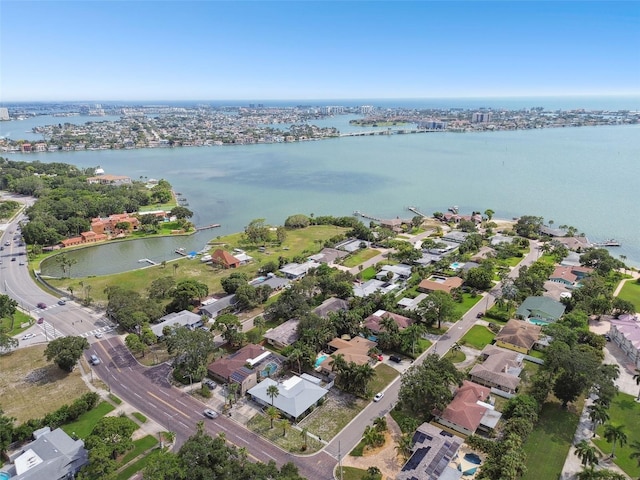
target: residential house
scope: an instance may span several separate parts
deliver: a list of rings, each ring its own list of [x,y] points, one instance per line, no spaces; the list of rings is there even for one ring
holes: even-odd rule
[[[376,334],[385,329],[381,324],[384,319],[388,318],[392,319],[397,326],[399,330],[403,330],[412,324],[413,320],[404,316],[383,310],[379,310],[363,320],[363,326],[373,333]]]
[[[515,237],[511,236],[499,235],[495,235],[490,238],[490,245],[493,247],[503,244],[510,244],[514,242]]]
[[[564,230],[560,229],[555,229],[551,227],[542,225],[541,227],[540,225],[538,232],[542,235],[552,237],[565,237],[566,233]]]
[[[462,477],[462,472],[449,466],[464,440],[434,425],[427,423],[423,423],[417,429],[412,438],[412,455],[402,468],[401,472],[396,476],[396,480],[456,480]]]
[[[335,248],[351,253],[355,252],[362,249],[363,244],[365,248],[369,248],[371,244],[370,242],[352,238],[337,244]]]
[[[269,344],[281,349],[293,344],[299,337],[298,332],[299,319],[292,319],[285,322],[280,325],[269,330],[263,335]]]
[[[494,407],[488,403],[490,392],[489,388],[465,380],[460,388],[458,388],[453,399],[443,412],[434,412],[435,420],[439,423],[465,436],[473,434],[481,427],[484,431],[492,430],[496,426],[501,414],[495,411]]]
[[[118,227],[119,224],[121,226],[127,223],[126,231],[130,232],[133,231],[138,230],[140,222],[135,216],[131,216],[126,212],[122,214],[113,214],[106,218],[98,217],[91,219],[91,231],[92,231],[98,234],[106,234],[123,233],[125,229]]]
[[[398,288],[398,285],[390,282],[386,282],[379,280],[375,279],[371,279],[363,283],[355,282],[353,291],[355,297],[366,297],[376,292],[380,292],[384,294],[388,293]]]
[[[577,287],[582,279],[593,272],[592,268],[580,266],[563,266],[561,265],[556,267],[549,280],[556,283],[560,283],[570,288],[574,288]]]
[[[207,369],[210,376],[222,383],[238,383],[240,386],[240,394],[243,395],[250,389],[257,384],[258,374],[262,377],[266,377],[276,372],[279,368],[281,364],[281,359],[272,352],[259,345],[252,344],[248,344],[229,356],[221,358],[209,364]]]
[[[413,310],[417,309],[421,301],[427,297],[427,293],[420,293],[414,298],[404,297],[397,302],[397,306],[405,310],[413,311]]]
[[[542,296],[530,296],[532,297],[527,297],[517,310],[515,316],[524,320],[532,320],[540,322],[551,323],[556,322],[564,313],[565,309],[565,305],[551,298]]]
[[[240,260],[239,260],[230,253],[221,249],[217,249],[213,252],[211,260],[214,265],[221,266],[226,269],[233,268],[237,268],[241,264]]]
[[[104,174],[91,177],[87,177],[87,183],[92,184],[112,185],[116,186],[130,184],[132,183],[131,178],[126,176],[122,176],[106,174]]]
[[[555,240],[562,244],[570,250],[576,252],[580,252],[592,247],[591,242],[584,236],[575,236],[573,237],[564,237],[556,238]]]
[[[88,463],[88,452],[84,447],[83,440],[75,440],[68,435],[59,427],[52,431],[48,426],[33,432],[33,441],[25,445],[16,452],[9,456],[9,462],[0,468],[0,478],[10,478],[14,480],[58,480],[74,478],[80,468]]]
[[[512,394],[516,392],[520,382],[519,376],[523,368],[523,354],[508,350],[492,345],[486,345],[482,351],[480,357],[484,361],[474,365],[469,374],[472,382],[492,388],[496,388]]]
[[[323,318],[328,318],[329,313],[343,311],[347,311],[349,308],[349,303],[345,300],[341,299],[337,297],[331,297],[327,299],[320,305],[313,310],[313,314],[314,313]]]
[[[156,324],[151,324],[151,329],[155,335],[159,338],[163,337],[163,331],[165,327],[174,327],[183,326],[193,330],[204,325],[203,318],[199,315],[186,310],[182,310],[184,311],[171,313],[160,318],[160,322]]]
[[[396,233],[401,233],[403,231],[402,225],[411,225],[411,219],[404,219],[397,218],[393,219],[380,219],[380,226],[387,229],[391,230]]]
[[[108,240],[108,236],[104,234],[97,234],[91,231],[86,232],[82,232],[79,237],[74,237],[60,241],[61,247],[67,247],[87,244],[91,243],[95,243]]]
[[[442,240],[455,243],[460,244],[464,243],[469,236],[469,233],[460,231],[454,231],[449,232],[441,238]]]
[[[266,277],[260,277],[252,280],[248,283],[255,287],[265,285],[269,286],[272,290],[276,291],[280,290],[290,284],[290,280],[280,277],[275,276],[273,273],[268,273]]]
[[[203,314],[212,319],[214,319],[219,315],[229,310],[235,310],[235,294],[231,294],[218,299],[213,298],[203,301],[198,311]]]
[[[376,274],[376,278],[380,280],[389,280],[389,273],[391,273],[391,277],[390,281],[395,282],[398,280],[407,280],[411,277],[412,269],[410,265],[402,264],[395,265],[386,265],[382,266],[381,270]]]
[[[266,406],[273,405],[288,418],[296,422],[309,413],[311,408],[315,406],[328,394],[328,390],[310,380],[314,377],[306,376],[294,376],[286,380],[277,382],[270,378],[266,378],[255,386],[248,390],[248,394],[258,403]],[[276,386],[278,389],[278,394],[272,399],[267,392],[270,386]]]
[[[328,343],[328,351],[334,356],[339,355],[343,355],[344,359],[347,363],[353,362],[358,365],[363,365],[369,363],[371,359],[369,352],[371,348],[375,347],[377,343],[359,336],[347,340],[340,338],[335,338]],[[333,357],[326,357],[319,366],[320,370],[324,373],[330,373],[332,370]]]
[[[294,280],[299,279],[303,277],[307,274],[309,270],[320,267],[321,264],[311,260],[302,264],[294,263],[290,263],[283,266],[279,271],[285,275],[287,279]]]
[[[308,257],[308,259],[316,262],[329,265],[333,265],[336,261],[341,259],[348,255],[348,252],[347,252],[333,248],[323,248],[319,253]]]
[[[494,339],[494,343],[496,346],[526,354],[531,350],[541,334],[541,327],[521,320],[511,319],[507,323],[496,336]]]
[[[462,286],[464,282],[460,277],[451,277],[437,276],[433,275],[427,279],[423,279],[418,286],[418,291],[426,293],[430,293],[436,291],[443,291],[450,294],[454,288],[458,288]]]
[[[640,369],[640,322],[636,315],[625,314],[616,319],[611,319],[610,324],[610,329],[609,333],[611,340],[617,344],[631,361],[636,369]]]

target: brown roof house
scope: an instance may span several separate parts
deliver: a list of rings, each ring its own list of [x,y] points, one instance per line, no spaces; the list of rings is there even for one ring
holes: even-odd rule
[[[482,426],[485,431],[493,429],[496,425],[501,416],[501,414],[495,410],[493,406],[485,402],[489,399],[490,389],[469,381],[463,381],[463,385],[458,388],[453,399],[443,412],[434,412],[437,422],[456,431],[465,436],[472,434]]]
[[[463,283],[462,279],[458,277],[448,277],[433,275],[427,279],[422,280],[418,286],[418,290],[422,292],[428,293],[436,291],[443,291],[450,294],[452,289],[461,287]]]
[[[509,393],[515,393],[520,382],[519,376],[523,368],[522,364],[523,358],[523,354],[508,350],[492,345],[487,345],[481,352],[480,358],[485,360],[483,363],[474,365],[469,374],[472,382],[492,388],[497,388]]]
[[[496,336],[494,344],[499,347],[501,347],[521,353],[527,354],[533,347],[540,335],[541,331],[541,327],[522,320],[511,319]]]
[[[413,320],[404,316],[383,310],[378,310],[364,320],[363,325],[373,333],[378,333],[385,328],[380,325],[385,318],[391,318],[396,324],[400,330],[403,330],[412,324]]]
[[[242,263],[238,259],[226,251],[221,249],[216,249],[212,255],[212,263],[215,265],[219,265],[226,269],[231,268],[236,268]]]
[[[368,363],[372,360],[368,353],[371,348],[375,347],[377,343],[359,336],[347,340],[339,338],[335,338],[327,344],[333,356],[340,354],[343,355],[344,359],[347,363],[353,362],[360,366]],[[318,368],[324,373],[331,373],[332,369],[333,357],[328,357],[320,363]]]
[[[230,383],[232,382],[240,384],[240,394],[244,395],[246,391],[256,385],[258,376],[266,377],[274,373],[279,367],[281,363],[281,359],[272,352],[259,345],[249,344],[236,352],[226,357],[217,360],[208,365],[208,372],[211,377],[223,383]]]

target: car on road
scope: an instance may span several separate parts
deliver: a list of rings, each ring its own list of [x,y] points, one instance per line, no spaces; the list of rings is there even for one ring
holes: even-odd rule
[[[218,417],[219,415],[218,413],[211,409],[205,409],[203,413],[204,413],[205,416],[211,419],[214,419]]]
[[[37,304],[37,308],[42,309],[46,309],[47,307],[47,306],[44,302],[40,302]]]
[[[57,302],[58,304],[59,305],[64,306],[62,305],[66,305],[66,301],[62,299]]]
[[[207,386],[210,390],[215,390],[213,389],[217,388],[217,384],[213,381],[209,379],[204,379],[202,382],[203,385]]]
[[[42,317],[38,318],[37,323],[38,324],[42,324],[44,323],[44,319],[45,318]]]
[[[388,358],[392,361],[397,363],[401,363],[402,360],[401,357],[400,357],[396,355],[392,355]]]
[[[90,363],[93,365],[97,365],[101,363],[99,358],[94,354],[93,353],[90,357]]]
[[[21,337],[21,340],[27,340],[36,337],[36,334],[32,333],[28,333]]]
[[[20,261],[19,264],[21,266],[25,265],[24,264],[24,262]]]
[[[373,399],[374,402],[378,402],[384,397],[384,393],[382,392],[380,392],[376,394]]]
[[[10,242],[8,241],[7,240],[4,244],[4,246],[10,246]]]
[[[479,312],[476,316],[476,318],[481,318],[485,315],[484,314],[483,312]]]
[[[95,334],[95,338],[102,338],[103,334],[99,332]]]
[[[14,257],[10,260],[14,262],[16,261],[16,258]]]

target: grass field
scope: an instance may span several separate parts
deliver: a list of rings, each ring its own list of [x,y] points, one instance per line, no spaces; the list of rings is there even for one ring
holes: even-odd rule
[[[449,359],[454,364],[463,362],[466,358],[466,356],[463,352],[459,350],[455,351],[449,350],[445,356],[445,358]]]
[[[367,472],[366,470],[353,467],[344,466],[342,469],[342,475],[338,466],[335,473],[335,478],[339,478],[343,480],[360,480]]]
[[[454,312],[456,319],[459,319],[471,309],[475,305],[485,297],[479,295],[473,296],[467,293],[462,293],[462,302],[460,303],[456,302]]]
[[[356,252],[350,255],[343,261],[343,265],[350,268],[354,267],[380,254],[380,251],[373,249],[361,249]]]
[[[375,278],[376,273],[377,273],[374,267],[372,266],[362,270],[361,275],[362,280],[365,281]]]
[[[0,324],[3,329],[11,336],[17,335],[21,333],[32,325],[33,319],[27,315],[18,310],[16,310],[14,314],[14,318],[12,323],[12,319],[7,317],[0,319]],[[11,327],[13,322],[13,328]]]
[[[44,344],[16,350],[0,356],[0,395],[2,408],[6,415],[16,418],[18,424],[32,418],[40,418],[66,404],[70,404],[83,394],[89,391],[82,379],[78,368],[70,373],[64,372],[54,364],[47,362],[43,354],[45,348]]]
[[[543,406],[538,423],[523,445],[523,449],[527,457],[526,463],[527,471],[522,480],[554,479],[559,478],[572,442],[578,424],[579,416],[578,412],[582,410],[584,399],[566,409],[562,409],[558,400],[546,402]]]
[[[151,452],[147,455],[141,458],[135,462],[129,465],[121,471],[117,473],[116,478],[118,480],[129,480],[134,474],[143,470],[151,459],[155,456],[160,454],[162,450],[156,449]]]
[[[378,363],[375,368],[375,376],[369,385],[369,390],[372,395],[381,391],[395,379],[399,374],[397,370],[383,363]]]
[[[634,478],[640,477],[640,468],[635,460],[628,457],[633,452],[629,445],[635,441],[640,442],[640,428],[638,428],[638,421],[640,418],[640,403],[635,401],[635,397],[624,393],[619,393],[612,403],[608,411],[610,418],[610,422],[614,425],[623,425],[623,428],[628,438],[627,444],[621,447],[619,443],[616,445],[614,462],[630,476]],[[602,436],[604,432],[604,426],[599,426],[596,433],[601,437],[594,439],[594,443],[600,448],[605,455],[611,454],[612,444],[606,441]]]
[[[71,285],[75,293],[79,294],[81,289],[79,285],[80,280],[86,286],[91,284],[91,295],[95,302],[106,304],[105,287],[112,285],[119,285],[126,289],[146,294],[146,290],[153,280],[167,276],[173,276],[176,281],[194,279],[207,285],[210,293],[222,291],[220,281],[231,273],[227,270],[221,269],[215,269],[198,261],[180,259],[171,262],[164,266],[160,265],[113,275],[95,277],[68,279],[54,279],[48,280],[52,285],[64,291]],[[280,246],[267,248],[266,252],[260,252],[256,246],[246,245],[243,241],[243,234],[238,233],[223,237],[216,238],[212,250],[224,247],[226,249],[241,248],[255,259],[252,263],[239,267],[234,271],[246,273],[249,278],[256,276],[262,264],[272,261],[278,262],[280,256],[291,258],[301,255],[310,255],[320,251],[325,240],[345,232],[344,228],[323,225],[288,231],[286,241]],[[39,268],[38,262],[34,262],[34,268]]]
[[[84,439],[89,436],[94,427],[101,418],[115,409],[115,407],[108,402],[102,401],[93,409],[83,414],[74,422],[65,425],[61,428],[68,434],[72,436],[73,432],[79,438]]]
[[[272,430],[270,426],[272,421],[266,415],[259,413],[252,418],[247,425],[249,429],[259,434],[285,450],[299,454],[303,454],[301,450],[304,444],[304,439],[300,430],[292,427],[283,436],[284,430],[281,423],[285,420],[274,420]],[[303,453],[308,454],[314,453],[319,450],[322,444],[312,437],[308,435],[307,440],[307,450]]]
[[[637,281],[631,280],[627,280],[619,293],[618,297],[624,300],[631,302],[635,307],[636,312],[640,312],[640,285]]]
[[[459,343],[465,345],[473,347],[481,351],[484,347],[492,342],[495,335],[493,332],[486,327],[482,325],[474,325],[461,339]]]

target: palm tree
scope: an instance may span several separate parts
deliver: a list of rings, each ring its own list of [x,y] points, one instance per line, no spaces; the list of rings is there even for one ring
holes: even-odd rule
[[[635,374],[633,376],[633,380],[635,380],[636,384],[636,385],[640,386],[640,369],[636,368],[635,370]],[[639,402],[640,400],[640,389],[639,391],[637,399]]]
[[[290,353],[288,357],[289,364],[296,362],[298,367],[297,369],[298,373],[301,373],[301,361],[304,355],[301,349],[297,348],[294,348]]]
[[[634,459],[638,462],[637,463],[638,467],[640,467],[640,441],[634,441],[629,445],[632,450],[634,450],[632,452],[629,456],[629,458]]]
[[[375,447],[373,446],[378,446],[384,442],[384,436],[373,427],[367,426],[364,432],[363,437],[364,442],[366,446]]]
[[[586,440],[581,440],[575,447],[575,453],[581,461],[582,466],[588,466],[594,465],[598,463],[598,453],[594,446],[590,445]]]
[[[266,409],[266,413],[267,415],[270,419],[271,423],[270,424],[270,428],[273,429],[273,422],[279,418],[280,418],[280,413],[278,409],[272,406],[271,406]]]
[[[593,432],[594,436],[598,425],[607,422],[610,418],[607,409],[603,404],[599,403],[595,403],[588,407],[588,415],[593,424]]]
[[[271,385],[267,387],[266,393],[271,399],[271,406],[275,405],[274,404],[274,398],[278,396],[279,394],[279,390],[277,386],[275,385]]]
[[[288,419],[284,419],[281,423],[281,425],[283,429],[283,437],[287,437],[286,436],[287,431],[289,431],[291,427],[291,424]]]
[[[257,316],[253,321],[255,327],[258,328],[260,335],[262,335],[264,327],[265,327],[266,323],[265,319],[261,316]]]
[[[621,447],[627,443],[627,436],[624,430],[624,425],[614,425],[608,422],[605,426],[604,437],[608,442],[612,443],[612,447],[611,458],[615,458],[615,449],[616,443],[619,443]]]
[[[300,434],[302,438],[304,443],[303,444],[302,450],[305,451],[307,450],[308,446],[308,428],[304,427],[301,432]]]
[[[382,432],[387,430],[387,423],[386,419],[383,415],[382,417],[378,417],[374,420],[373,424],[377,431]]]
[[[412,439],[412,435],[405,433],[400,438],[395,448],[398,453],[406,460],[411,456],[411,452],[413,444]]]
[[[175,277],[177,269],[179,268],[179,264],[175,263],[173,265],[173,274]]]
[[[232,404],[232,400],[237,400],[236,397],[239,388],[239,384],[234,382],[232,382],[227,385],[228,394],[229,402],[230,407]]]

